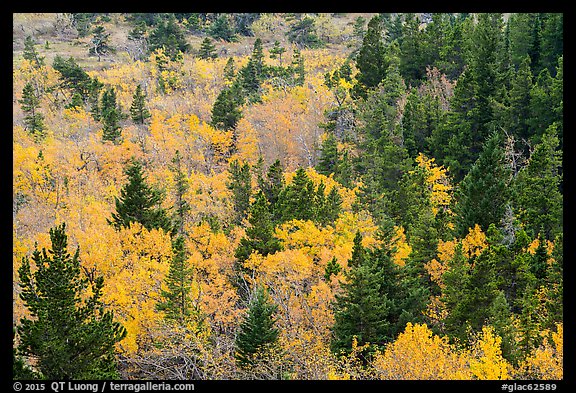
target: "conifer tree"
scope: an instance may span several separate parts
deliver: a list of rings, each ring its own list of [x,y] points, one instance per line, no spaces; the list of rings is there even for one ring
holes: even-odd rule
[[[232,82],[236,77],[236,73],[235,62],[233,57],[229,57],[224,68],[224,79],[229,82]]]
[[[230,179],[227,185],[228,189],[232,191],[232,198],[234,213],[235,213],[233,221],[237,225],[241,225],[244,219],[247,218],[250,205],[250,199],[252,194],[250,166],[248,161],[241,165],[238,161],[232,161],[230,164]]]
[[[255,289],[246,315],[240,325],[240,330],[235,340],[235,358],[240,368],[247,370],[257,365],[261,362],[266,362],[270,354],[278,350],[279,329],[275,327],[275,314],[279,306],[273,304],[266,290],[262,286]]]
[[[115,204],[116,212],[112,214],[112,218],[107,220],[109,224],[113,226],[117,229],[124,227],[129,227],[131,222],[137,222],[143,225],[148,230],[160,228],[169,233],[172,229],[172,224],[165,209],[160,206],[163,198],[162,194],[159,190],[148,185],[143,170],[142,164],[137,159],[132,159],[125,169],[125,173],[128,177],[128,181],[120,191],[120,197],[115,197]]]
[[[35,47],[36,43],[33,38],[34,37],[27,35],[24,42],[23,58],[29,61],[36,67],[40,67],[44,65],[45,58],[42,56],[40,56]]]
[[[62,224],[50,229],[51,249],[34,250],[31,258],[36,268],[32,269],[29,257],[24,257],[18,272],[20,285],[22,289],[20,296],[30,313],[30,318],[26,317],[22,318],[17,329],[20,340],[18,351],[23,357],[29,359],[42,378],[55,380],[76,379],[118,379],[115,357],[115,344],[125,337],[126,331],[119,323],[114,321],[113,313],[105,308],[102,299],[104,280],[102,276],[91,279],[82,276],[78,247],[72,257],[68,252],[67,245],[66,224]]]
[[[562,151],[558,149],[559,141],[557,134],[557,128],[554,122],[542,137],[542,141],[535,148],[529,159],[528,165],[519,172],[516,182],[516,196],[519,220],[520,218],[533,238],[541,229],[546,239],[553,240],[556,235],[562,232],[563,224],[563,198],[560,188],[562,182],[561,163],[561,157]]]
[[[188,264],[183,235],[178,235],[172,242],[173,257],[170,262],[170,268],[165,280],[167,290],[162,290],[161,293],[162,300],[156,305],[157,310],[164,312],[166,318],[172,320],[177,321],[182,324],[191,314],[191,306],[189,296],[191,290],[192,276],[193,272]]]
[[[227,42],[233,42],[237,40],[237,38],[228,16],[227,14],[220,14],[212,24],[209,29],[209,33],[211,37],[215,39],[219,39],[223,40]]]
[[[185,53],[190,49],[182,30],[178,24],[174,15],[170,14],[167,20],[159,22],[154,30],[151,31],[149,38],[149,50],[151,53],[159,49],[164,49],[165,53],[169,56],[172,61],[177,60],[181,55],[181,53]]]
[[[205,37],[201,44],[198,54],[199,58],[207,60],[214,59],[218,58],[217,57],[216,48],[214,44],[210,38],[209,37]]]
[[[327,176],[337,171],[339,160],[339,158],[336,138],[333,133],[328,133],[328,135],[322,143],[320,157],[316,169],[318,172]]]
[[[102,139],[105,141],[111,141],[116,144],[120,143],[121,133],[122,132],[120,124],[121,113],[117,103],[115,88],[111,87],[102,94],[100,109],[100,119],[103,124],[103,134]]]
[[[355,59],[358,72],[356,76],[357,84],[354,88],[354,92],[356,96],[366,97],[367,91],[369,89],[375,88],[385,77],[388,66],[385,55],[385,48],[382,36],[382,25],[380,16],[376,15],[368,22],[366,34],[364,35],[362,44]]]
[[[313,181],[307,176],[305,169],[301,167],[297,169],[291,184],[287,185],[282,191],[279,196],[278,206],[281,211],[281,221],[284,222],[292,219],[307,220],[314,220],[316,213],[314,203],[314,197],[315,191]]]
[[[142,125],[147,119],[151,117],[150,111],[146,108],[146,101],[145,103],[146,96],[142,90],[141,84],[138,84],[135,91],[130,109],[131,117],[134,123]]]
[[[238,90],[233,87],[226,87],[222,90],[221,90],[214,103],[211,114],[211,121],[210,123],[214,128],[227,131],[228,130],[234,130],[236,127],[238,122],[242,116],[238,94]]]
[[[43,122],[44,116],[39,112],[40,101],[32,84],[29,81],[24,87],[22,93],[22,97],[19,102],[25,115],[24,120],[25,127],[28,132],[33,135],[40,138],[44,136],[45,126]]]
[[[506,205],[510,198],[509,187],[510,177],[510,170],[505,164],[501,135],[495,132],[490,137],[485,144],[482,152],[464,179],[460,184],[456,194],[457,203],[455,209],[457,216],[457,233],[463,236],[467,233],[469,228],[473,228],[475,224],[479,224],[483,232],[487,230],[491,223],[499,225],[503,218]]]
[[[175,206],[174,215],[172,221],[174,222],[173,231],[174,232],[180,235],[184,235],[184,227],[186,215],[191,208],[190,204],[185,199],[185,194],[189,188],[187,178],[182,168],[182,157],[179,151],[177,150],[173,159],[172,160],[172,165],[169,166],[170,170],[174,173],[175,193]]]
[[[255,251],[264,256],[274,253],[282,249],[282,244],[274,235],[274,225],[272,221],[268,203],[262,191],[259,191],[256,195],[255,199],[250,208],[248,219],[250,225],[246,230],[246,236],[241,239],[238,248],[236,249],[235,256],[240,264],[246,260]]]
[[[370,344],[369,349],[361,354],[366,360],[372,351],[382,347],[405,327],[398,327],[398,318],[402,314],[398,306],[402,293],[398,281],[399,276],[388,252],[384,250],[365,250],[361,244],[361,236],[357,231],[352,256],[348,263],[350,268],[343,274],[347,277],[347,282],[341,283],[342,293],[336,295],[336,300],[334,304],[335,322],[332,329],[331,350],[337,355],[350,353],[353,338],[357,339],[358,345]]]
[[[342,269],[335,256],[326,264],[325,270],[324,277],[326,281],[330,282],[332,275],[337,275]]]
[[[92,32],[93,36],[91,40],[92,46],[90,47],[89,54],[97,56],[99,61],[101,60],[101,56],[114,50],[110,45],[109,42],[110,33],[106,32],[105,28],[100,25],[94,28]]]

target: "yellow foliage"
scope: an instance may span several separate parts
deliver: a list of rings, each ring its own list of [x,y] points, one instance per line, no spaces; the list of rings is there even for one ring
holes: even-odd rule
[[[452,195],[453,187],[450,183],[446,169],[442,166],[438,166],[434,163],[435,159],[427,157],[421,153],[416,158],[419,167],[424,168],[427,174],[426,182],[431,193],[432,210],[435,216],[440,209],[452,214],[449,208],[452,200]]]
[[[448,342],[448,338],[436,336],[425,324],[417,324],[407,323],[405,330],[398,337],[395,341],[387,346],[384,352],[376,355],[373,362],[377,377],[382,379],[419,380],[452,379],[465,379],[470,376],[466,366],[466,359]]]
[[[494,333],[494,329],[489,326],[484,326],[481,333],[471,349],[471,357],[469,361],[471,371],[475,379],[486,380],[502,380],[510,378],[509,374],[513,367],[502,357],[501,345],[502,339]]]
[[[412,247],[408,244],[404,230],[402,226],[398,227],[395,227],[395,235],[392,240],[392,241],[396,248],[394,255],[392,256],[394,263],[401,267],[405,265],[406,260],[412,252]]]
[[[486,240],[486,236],[477,223],[474,228],[470,228],[468,233],[461,243],[463,252],[465,256],[469,259],[479,256],[482,252],[488,245]]]
[[[556,332],[551,333],[547,330],[541,333],[544,338],[542,345],[534,350],[525,360],[520,367],[523,376],[531,379],[554,380],[563,380],[563,323],[556,323]]]

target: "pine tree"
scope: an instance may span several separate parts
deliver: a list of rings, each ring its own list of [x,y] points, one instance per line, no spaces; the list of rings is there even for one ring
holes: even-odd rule
[[[201,44],[198,54],[199,58],[207,60],[216,59],[217,57],[216,48],[213,42],[209,37],[205,37]]]
[[[44,116],[39,112],[40,101],[32,84],[29,81],[24,87],[22,93],[22,97],[19,102],[25,115],[24,120],[25,127],[28,132],[36,137],[41,138],[45,135],[45,126],[43,122]]]
[[[519,68],[512,80],[510,94],[510,103],[509,116],[510,122],[507,128],[511,133],[517,137],[527,141],[531,139],[534,131],[529,127],[530,115],[530,104],[532,85],[532,74],[530,68],[530,59],[527,54],[520,64]]]
[[[316,167],[317,172],[328,176],[332,173],[336,172],[338,167],[339,159],[337,144],[336,138],[333,133],[328,133],[328,135],[324,141],[322,142],[320,158]]]
[[[464,179],[460,184],[456,194],[457,203],[455,209],[457,216],[457,233],[463,236],[476,224],[480,225],[482,230],[486,231],[491,223],[499,225],[504,215],[506,205],[510,198],[509,187],[510,177],[510,170],[505,164],[501,136],[495,131],[486,142],[482,152]]]
[[[102,94],[100,109],[100,119],[103,124],[103,134],[102,139],[105,141],[111,141],[116,144],[120,143],[120,140],[122,131],[120,125],[121,113],[117,103],[115,88],[111,87]]]
[[[330,282],[332,275],[337,275],[342,269],[335,256],[326,264],[325,270],[324,277],[327,282]]]
[[[370,19],[367,26],[367,30],[364,36],[361,48],[360,48],[356,57],[356,68],[359,70],[356,76],[357,84],[354,89],[356,96],[366,97],[367,90],[374,88],[384,79],[388,66],[385,56],[385,49],[382,37],[382,26],[380,17],[377,15]]]
[[[185,199],[185,194],[189,188],[188,180],[182,169],[182,157],[178,150],[177,150],[173,159],[172,160],[172,165],[168,167],[174,173],[175,193],[175,206],[174,215],[172,221],[174,222],[174,226],[173,232],[183,236],[184,233],[184,227],[186,215],[191,208],[190,204]]]
[[[316,213],[314,203],[314,196],[315,192],[314,185],[306,173],[305,169],[301,167],[297,169],[291,184],[286,186],[279,195],[278,206],[281,212],[280,216],[282,222],[288,221],[293,219],[306,220],[314,220]]]
[[[145,103],[146,96],[143,92],[140,84],[138,84],[135,91],[130,109],[131,118],[135,124],[144,124],[147,119],[151,117],[150,111],[146,108],[146,101]]]
[[[224,68],[224,79],[229,82],[232,82],[236,77],[236,75],[235,62],[233,57],[229,57]]]
[[[29,61],[36,67],[43,67],[45,58],[39,55],[35,47],[36,43],[32,36],[26,36],[24,43],[23,58]]]
[[[556,235],[562,232],[563,224],[563,196],[560,190],[560,186],[562,182],[561,163],[562,151],[558,149],[559,145],[559,139],[557,135],[557,128],[554,122],[542,137],[542,141],[535,147],[528,164],[518,174],[515,187],[516,191],[516,202],[519,219],[523,222],[529,234],[534,238],[541,229],[546,239],[553,240]]]
[[[211,113],[211,119],[210,123],[214,128],[226,131],[235,129],[239,120],[242,116],[242,112],[240,108],[238,93],[239,92],[232,87],[226,87],[221,90],[214,103]]]
[[[275,313],[277,312],[278,306],[272,303],[266,290],[262,287],[258,287],[254,292],[246,315],[240,325],[240,330],[235,340],[235,358],[241,369],[250,369],[262,362],[266,362],[269,355],[278,349],[279,330],[275,326]]]
[[[212,24],[209,29],[209,33],[211,37],[215,39],[219,39],[223,40],[227,42],[233,42],[237,40],[236,35],[232,27],[229,19],[228,14],[220,14]]]
[[[185,53],[190,49],[182,30],[177,23],[175,16],[171,13],[167,20],[158,23],[155,29],[150,33],[149,40],[149,50],[151,53],[159,49],[164,49],[165,53],[169,56],[172,61],[178,60],[182,53]]]
[[[117,229],[124,227],[129,227],[131,222],[137,222],[143,225],[148,230],[161,228],[166,232],[172,231],[172,224],[165,209],[160,206],[163,196],[159,190],[152,187],[147,184],[142,165],[139,161],[133,158],[125,170],[125,173],[128,177],[128,182],[124,185],[120,191],[120,197],[115,197],[115,202],[116,212],[112,214],[112,218],[106,221]]]
[[[250,166],[248,162],[246,162],[242,165],[237,161],[232,161],[230,164],[230,179],[227,185],[228,189],[232,192],[232,198],[234,213],[233,223],[237,225],[241,225],[244,219],[248,216],[248,212],[250,204],[250,199],[252,194],[251,181]]]
[[[357,231],[352,257],[348,262],[349,268],[344,274],[348,281],[341,283],[342,293],[336,295],[336,300],[334,304],[335,320],[332,330],[331,351],[337,355],[350,353],[353,338],[357,339],[358,345],[370,344],[369,349],[361,354],[366,360],[373,350],[380,348],[386,343],[391,341],[399,331],[397,321],[401,313],[398,307],[398,301],[403,295],[398,284],[398,273],[387,251],[378,249],[373,251],[365,250],[361,245],[361,236]]]
[[[240,265],[255,251],[264,256],[274,253],[282,249],[282,244],[274,235],[274,225],[272,221],[268,203],[262,191],[259,191],[250,207],[248,221],[250,225],[246,230],[246,236],[241,239],[238,247],[236,250],[235,255]]]
[[[89,54],[97,56],[99,61],[101,60],[101,56],[114,50],[109,44],[110,40],[110,33],[106,32],[104,27],[100,25],[95,27],[92,32],[93,36],[91,40],[92,46],[90,47]]]
[[[293,71],[294,77],[294,86],[303,86],[305,79],[305,71],[304,58],[301,52],[298,48],[294,48],[291,64],[291,67]]]
[[[191,290],[192,276],[193,272],[191,268],[188,264],[183,235],[178,235],[172,242],[173,257],[170,262],[170,268],[165,280],[167,290],[162,290],[161,293],[162,300],[156,305],[156,310],[164,312],[166,319],[177,321],[182,324],[191,314],[191,306],[189,296]]]
[[[32,269],[28,257],[23,258],[22,264],[18,271],[20,285],[22,289],[20,296],[30,313],[30,318],[25,317],[21,319],[17,330],[20,340],[18,351],[23,357],[33,360],[34,368],[46,379],[58,380],[73,379],[118,379],[115,357],[115,344],[125,337],[126,331],[119,323],[114,321],[113,313],[106,310],[101,299],[104,281],[101,276],[91,280],[83,277],[79,257],[79,247],[72,257],[67,250],[66,225],[63,223],[49,230],[51,242],[51,249],[34,250],[31,258],[37,269]]]

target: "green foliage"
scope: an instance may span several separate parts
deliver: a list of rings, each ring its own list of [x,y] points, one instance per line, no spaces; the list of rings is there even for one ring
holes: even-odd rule
[[[235,215],[233,221],[237,225],[241,225],[246,217],[247,219],[250,204],[250,200],[252,193],[250,167],[249,163],[245,162],[242,166],[238,161],[232,161],[230,164],[230,180],[227,184],[228,189],[232,191],[232,197],[233,207]]]
[[[25,39],[24,44],[23,55],[22,53],[23,58],[29,61],[37,67],[44,67],[45,57],[39,55],[35,47],[36,43],[32,36],[28,35]]]
[[[116,212],[112,214],[112,218],[106,221],[117,229],[124,227],[129,227],[131,222],[137,222],[143,225],[148,230],[161,228],[166,232],[172,231],[172,224],[165,209],[160,206],[163,199],[163,195],[161,191],[147,184],[142,165],[138,160],[132,159],[125,169],[125,173],[128,177],[128,182],[124,185],[120,191],[120,197],[115,197],[115,204]]]
[[[40,100],[32,84],[28,82],[24,87],[22,93],[22,98],[18,101],[21,105],[21,108],[25,115],[24,120],[25,127],[28,132],[38,138],[42,138],[45,134],[44,116],[39,112],[40,104]]]
[[[134,123],[139,124],[144,124],[147,119],[151,117],[150,113],[146,106],[146,96],[142,90],[141,84],[137,84],[130,110],[130,114],[132,119]]]
[[[25,256],[18,271],[20,285],[22,289],[21,298],[30,312],[30,319],[26,317],[22,318],[17,330],[20,340],[18,351],[23,357],[33,360],[35,369],[45,378],[54,380],[75,379],[114,379],[118,377],[114,355],[116,343],[124,338],[126,331],[120,324],[114,321],[113,313],[106,310],[101,300],[104,281],[102,277],[83,278],[79,257],[79,249],[71,256],[67,250],[67,239],[65,223],[50,229],[51,249],[34,250],[32,257],[36,270],[31,269],[30,260]]]
[[[246,236],[241,239],[238,248],[236,249],[235,256],[240,264],[246,260],[253,252],[257,252],[263,256],[274,253],[282,249],[282,244],[274,235],[274,226],[270,212],[268,203],[262,191],[259,191],[250,207],[248,221],[250,225],[246,230]]]
[[[201,44],[201,45],[198,52],[198,57],[202,59],[208,60],[217,58],[216,48],[213,42],[209,37],[205,37]]]
[[[457,233],[463,236],[476,224],[480,225],[482,230],[486,231],[491,223],[499,225],[503,218],[506,204],[510,199],[509,187],[510,183],[510,171],[505,162],[504,152],[502,146],[502,137],[497,133],[493,133],[486,142],[482,152],[466,176],[460,184],[456,194],[457,203],[455,208],[457,215]]]
[[[317,48],[321,47],[325,44],[318,36],[316,32],[315,20],[308,16],[305,17],[292,23],[289,30],[286,34],[289,41],[296,44],[301,48]]]
[[[185,53],[190,49],[182,30],[173,14],[171,14],[165,21],[159,22],[151,32],[149,38],[149,51],[151,53],[158,49],[164,49],[166,55],[170,57],[170,59],[174,61],[178,59],[181,53]]]
[[[101,100],[99,117],[103,125],[103,134],[102,139],[105,141],[111,141],[116,144],[120,143],[122,130],[121,131],[120,121],[122,114],[117,102],[116,92],[114,88],[110,86],[102,95]]]
[[[235,345],[236,351],[234,355],[238,365],[243,369],[249,369],[259,362],[266,359],[267,353],[277,350],[279,331],[275,326],[275,313],[277,312],[278,306],[272,303],[266,290],[262,287],[258,287],[254,292],[246,315],[240,325],[240,329],[235,341]]]
[[[189,297],[193,274],[192,268],[188,265],[187,254],[184,242],[185,240],[183,236],[179,234],[172,242],[173,257],[170,263],[170,268],[165,280],[167,290],[162,290],[160,295],[162,299],[156,306],[157,310],[164,312],[165,318],[176,321],[183,324],[187,317],[191,316],[191,300]]]

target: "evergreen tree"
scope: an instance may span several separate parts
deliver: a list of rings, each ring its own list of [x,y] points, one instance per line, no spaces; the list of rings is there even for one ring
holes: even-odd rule
[[[118,106],[117,101],[116,93],[113,87],[111,87],[102,94],[100,109],[100,119],[103,124],[103,134],[102,139],[105,141],[111,141],[116,144],[120,143],[121,133],[122,131],[119,122],[122,115]]]
[[[232,82],[236,77],[236,72],[234,59],[233,57],[229,57],[224,68],[224,79],[229,82]]]
[[[336,138],[333,133],[328,133],[328,135],[322,143],[321,150],[319,161],[316,167],[317,172],[328,176],[332,173],[336,173],[339,161],[337,142]]]
[[[109,41],[110,33],[106,32],[103,26],[99,25],[94,28],[92,32],[93,36],[91,40],[92,45],[89,50],[89,54],[97,56],[99,61],[101,60],[101,56],[114,50],[109,44],[110,40]]]
[[[147,230],[158,229],[162,229],[166,232],[172,231],[172,225],[166,210],[160,206],[163,198],[162,194],[159,190],[152,187],[147,184],[142,165],[139,161],[133,158],[126,168],[125,173],[128,177],[128,182],[124,185],[120,191],[120,197],[115,197],[115,204],[116,212],[112,214],[112,218],[106,221],[117,229],[124,227],[129,227],[131,222],[137,222],[143,225]]]
[[[272,217],[272,221],[276,224],[280,222],[282,212],[279,205],[279,201],[280,195],[285,185],[284,175],[282,165],[279,159],[276,159],[269,167],[265,177],[260,175],[257,180],[259,188],[264,194],[269,204]]]
[[[364,36],[362,45],[356,57],[356,68],[359,70],[356,76],[357,84],[354,88],[355,96],[366,97],[368,89],[375,88],[385,77],[388,66],[385,55],[385,49],[382,37],[382,26],[380,17],[377,15],[370,19],[367,26],[367,30]]]
[[[286,34],[289,41],[296,44],[300,48],[319,48],[324,45],[323,41],[318,36],[316,32],[315,20],[312,18],[307,16],[292,23],[289,30]]]
[[[235,255],[240,265],[255,251],[264,256],[274,253],[282,249],[282,244],[274,235],[274,226],[270,212],[268,203],[262,191],[259,191],[250,207],[248,221],[250,225],[246,230],[246,236],[241,239],[238,247],[236,250]]]
[[[493,133],[487,141],[481,154],[457,189],[456,196],[457,203],[455,209],[457,216],[457,233],[463,236],[467,234],[469,228],[473,228],[475,224],[479,224],[482,230],[486,231],[491,223],[499,225],[503,219],[506,205],[511,196],[509,192],[510,170],[505,164],[501,136],[497,133]]]
[[[301,52],[298,48],[294,48],[291,65],[294,75],[294,85],[299,86],[303,86],[305,79],[305,71],[304,58]]]
[[[218,58],[217,57],[216,48],[213,42],[209,37],[205,37],[201,44],[198,54],[199,58],[207,60],[214,59]]]
[[[241,369],[250,369],[262,362],[266,362],[270,353],[278,350],[278,346],[279,330],[275,326],[276,321],[275,316],[278,306],[272,303],[266,290],[262,287],[258,287],[254,292],[253,297],[249,305],[248,311],[240,325],[240,330],[235,340],[235,358]]]
[[[314,197],[315,191],[313,182],[309,178],[303,167],[297,169],[291,184],[286,186],[279,195],[278,206],[281,212],[280,216],[282,222],[288,221],[293,219],[306,220],[314,220],[316,213],[314,203]]]
[[[191,208],[189,203],[185,200],[184,196],[189,188],[188,180],[182,169],[182,157],[178,150],[177,150],[173,159],[172,160],[172,165],[168,167],[174,173],[175,193],[175,205],[174,216],[172,220],[174,222],[173,231],[174,232],[180,235],[184,235],[184,224],[186,215]]]
[[[225,87],[218,95],[212,109],[211,116],[211,120],[210,124],[215,128],[226,131],[235,129],[239,120],[242,116],[242,112],[240,108],[240,104],[238,101],[238,91],[231,87]]]
[[[556,125],[552,124],[542,137],[542,141],[534,149],[527,166],[522,169],[517,176],[515,188],[516,192],[516,201],[518,216],[525,226],[529,234],[533,237],[542,230],[546,239],[551,240],[558,234],[562,232],[563,224],[563,196],[560,189],[562,178],[561,167],[562,151],[558,149],[559,143]]]
[[[151,117],[150,111],[146,108],[146,101],[145,103],[146,96],[143,92],[140,84],[138,84],[135,91],[130,109],[131,117],[134,123],[143,125],[147,119]]]
[[[190,49],[182,30],[179,26],[174,15],[171,13],[167,20],[162,21],[157,24],[155,29],[151,31],[149,38],[149,51],[153,52],[159,49],[164,49],[166,55],[173,61],[177,60],[181,55],[181,53],[185,53]]]
[[[25,129],[31,134],[39,138],[43,137],[45,133],[44,116],[39,112],[40,101],[32,84],[29,81],[24,87],[22,93],[22,97],[19,101],[21,108],[25,115],[24,118]]]
[[[33,361],[34,367],[45,379],[59,380],[72,379],[118,379],[115,357],[115,344],[125,337],[126,331],[114,318],[112,311],[106,311],[101,299],[104,281],[101,276],[91,280],[83,277],[79,258],[79,247],[72,257],[67,250],[66,225],[62,224],[50,229],[51,249],[34,250],[31,258],[37,269],[32,269],[28,257],[23,258],[22,264],[18,271],[20,285],[22,289],[20,296],[30,313],[30,317],[21,318],[17,331],[20,337],[18,352],[23,356]]]
[[[430,63],[425,63],[424,52],[425,38],[419,27],[421,22],[414,14],[410,13],[405,16],[405,21],[403,27],[402,38],[402,42],[400,46],[400,71],[408,86],[417,86],[425,75],[425,67]]]
[[[211,37],[215,39],[219,39],[228,42],[233,42],[237,40],[237,38],[227,14],[220,14],[212,24],[209,29],[209,33]]]
[[[39,55],[35,47],[36,43],[33,38],[33,37],[28,35],[25,39],[24,44],[23,55],[22,53],[23,58],[29,61],[36,67],[40,67],[44,66],[45,57]]]
[[[183,235],[178,235],[172,242],[173,257],[171,259],[169,271],[165,279],[167,290],[162,290],[161,293],[162,300],[156,305],[156,310],[164,312],[166,318],[172,320],[177,321],[182,324],[191,314],[191,306],[189,296],[191,288],[192,276],[192,270],[188,264]]]
[[[398,281],[398,272],[387,250],[377,249],[372,251],[363,249],[360,238],[357,232],[352,257],[348,264],[350,268],[344,274],[348,281],[341,283],[342,293],[336,295],[336,300],[334,304],[335,320],[332,330],[331,350],[336,354],[350,353],[352,340],[355,337],[359,345],[370,344],[370,348],[361,355],[367,360],[373,350],[383,347],[385,343],[390,342],[405,326],[398,326],[398,319],[401,313],[399,306],[403,293]]]
[[[326,264],[324,277],[326,281],[330,282],[331,276],[333,275],[337,275],[342,269],[335,256]]]
[[[248,162],[246,162],[242,165],[237,161],[232,161],[230,164],[230,180],[227,184],[228,189],[232,192],[232,198],[234,213],[235,213],[233,221],[235,225],[241,225],[243,221],[247,217],[250,204],[250,199],[252,194],[251,181],[250,166]]]
[[[530,59],[527,54],[520,64],[519,68],[512,80],[510,94],[509,124],[507,128],[513,135],[526,141],[530,140],[534,131],[529,127],[530,115],[530,107],[532,84],[532,74],[530,68]]]
[[[282,54],[287,51],[284,47],[280,46],[280,43],[277,39],[274,43],[274,47],[269,51],[270,53],[269,58],[274,59],[278,58],[278,66],[282,68]]]

